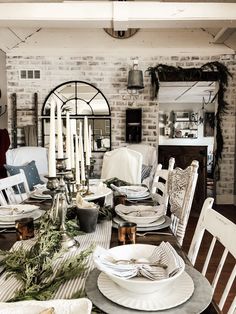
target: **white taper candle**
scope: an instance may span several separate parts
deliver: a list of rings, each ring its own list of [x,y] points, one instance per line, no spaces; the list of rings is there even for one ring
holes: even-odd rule
[[[57,101],[57,140],[58,158],[62,158],[64,157],[63,150],[63,143],[62,126],[61,108],[61,104],[60,101]]]
[[[56,163],[55,144],[55,101],[56,100],[52,99],[50,105],[50,126],[49,145],[49,163],[48,161],[49,167],[49,177],[56,177]]]
[[[90,164],[90,157],[89,146],[88,129],[88,120],[86,115],[84,118],[84,145],[85,157],[86,165],[89,166]]]
[[[80,172],[79,155],[79,149],[78,136],[79,135],[75,134],[75,178],[76,184],[80,184]]]
[[[71,168],[71,139],[70,122],[70,115],[68,111],[66,113],[66,159],[67,157],[66,162],[66,167],[69,171]]]

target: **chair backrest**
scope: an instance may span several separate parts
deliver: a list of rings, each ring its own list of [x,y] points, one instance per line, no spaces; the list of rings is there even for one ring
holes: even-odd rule
[[[220,310],[222,310],[236,276],[236,247],[235,243],[236,235],[236,225],[225,217],[223,216],[212,208],[214,200],[213,198],[207,198],[204,203],[202,209],[192,241],[189,249],[188,256],[194,266],[199,252],[199,251],[205,231],[209,232],[213,237],[211,243],[209,241],[209,249],[203,266],[202,273],[205,276],[209,267],[215,246],[220,242],[224,249],[222,256],[219,256],[219,252],[217,250],[217,254],[220,260],[215,273],[211,284],[215,292],[215,290],[220,276],[224,270],[229,274],[228,282],[224,284],[225,287],[220,299],[219,306]],[[234,260],[233,269],[230,275],[230,269],[224,269],[224,265],[227,258],[228,253],[230,253]],[[234,292],[233,301],[229,309],[228,314],[236,313],[236,298]],[[211,267],[211,273],[213,271]],[[216,265],[213,266],[216,268]],[[202,260],[202,254],[201,257]]]
[[[127,146],[127,148],[138,152],[142,154],[143,158],[142,173],[142,183],[146,185],[150,189],[151,189],[155,172],[156,171],[157,163],[157,151],[156,147],[150,145],[140,144],[132,144]],[[147,171],[150,173],[146,176]]]
[[[172,156],[169,160],[169,162],[168,169],[162,169],[162,164],[158,164],[156,169],[151,190],[151,193],[155,195],[155,200],[157,200],[159,204],[164,204],[165,208],[166,211],[167,209],[169,197],[168,190],[168,179],[170,171],[174,169],[175,160]]]
[[[141,184],[142,159],[142,154],[138,152],[131,150],[126,147],[122,147],[105,153],[103,159],[102,169],[101,176],[102,179],[109,179],[113,177],[117,177],[118,179],[126,181],[133,184]]]
[[[11,149],[6,152],[6,163],[9,165],[18,166],[22,166],[34,160],[40,176],[42,180],[42,177],[48,174],[48,166],[47,149],[44,147],[25,146],[23,147],[22,147]]]
[[[143,158],[143,164],[148,166],[152,166],[157,160],[157,151],[156,147],[150,145],[140,144],[130,144],[132,145],[128,145],[127,148],[138,152],[142,154]]]
[[[23,170],[20,170],[20,173],[15,175],[0,179],[0,205],[15,204],[21,203],[23,201],[27,198],[29,197],[30,192],[26,178]]]
[[[181,246],[182,245],[190,213],[194,195],[198,176],[198,173],[197,173],[199,165],[198,161],[194,160],[189,167],[185,169],[177,168],[169,172],[168,182],[168,186],[169,202],[171,214],[171,228],[177,239]]]

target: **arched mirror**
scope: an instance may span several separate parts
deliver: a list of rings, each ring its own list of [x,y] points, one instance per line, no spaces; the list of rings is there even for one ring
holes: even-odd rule
[[[71,121],[75,133],[79,126],[80,120],[83,124],[84,116],[88,116],[88,122],[91,126],[92,132],[93,146],[92,148],[94,152],[103,152],[111,149],[111,125],[110,108],[107,100],[103,93],[98,88],[93,85],[83,81],[70,81],[59,85],[52,90],[46,98],[42,110],[42,131],[43,145],[48,148],[49,142],[49,128],[50,104],[53,98],[56,102],[56,103],[61,105],[62,113],[63,127],[64,129],[63,134],[65,134],[66,119],[65,118],[65,111],[69,109]]]

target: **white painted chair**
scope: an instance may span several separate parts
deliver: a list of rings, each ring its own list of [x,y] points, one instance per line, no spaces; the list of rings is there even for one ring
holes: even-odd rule
[[[48,166],[47,149],[44,147],[25,146],[23,147],[22,147],[11,149],[6,152],[6,163],[9,165],[18,166],[22,166],[34,160],[39,174],[40,175],[40,179],[46,182],[45,175],[49,174],[48,173]]]
[[[142,154],[138,152],[131,150],[126,147],[122,147],[105,153],[103,159],[101,178],[106,180],[111,178],[116,177],[121,180],[123,180],[133,184],[141,184],[142,159]]]
[[[170,171],[174,169],[175,160],[172,156],[169,161],[168,169],[162,169],[162,164],[158,164],[155,173],[152,186],[151,189],[151,193],[155,195],[155,201],[156,199],[159,204],[164,204],[165,208],[165,211],[167,211],[168,202],[169,198],[168,189],[168,179]]]
[[[20,173],[15,175],[4,178],[0,180],[0,205],[15,204],[21,203],[23,201],[30,196],[30,192],[26,178],[23,170],[20,170]]]
[[[190,213],[196,186],[198,175],[197,173],[199,165],[198,161],[194,160],[189,167],[185,169],[177,168],[169,172],[168,181],[168,187],[169,201],[171,216],[171,224],[170,228],[175,235],[180,245],[182,245],[188,221]]]
[[[203,266],[202,273],[205,277],[208,267],[211,262],[211,259],[216,242],[220,242],[223,246],[225,248],[218,265],[213,280],[211,284],[215,292],[216,287],[227,257],[228,253],[232,255],[234,259],[234,266],[232,271],[227,282],[219,303],[220,310],[222,310],[229,293],[231,287],[235,279],[236,273],[236,266],[235,262],[236,258],[236,247],[235,243],[236,235],[236,225],[225,217],[223,216],[212,208],[214,200],[213,198],[207,198],[204,203],[202,209],[197,225],[190,247],[188,254],[188,257],[194,266],[198,255],[201,244],[205,231],[209,232],[213,237],[211,243],[209,243],[209,249]],[[228,314],[236,313],[236,296],[234,296],[234,299],[229,309]]]
[[[142,154],[143,158],[143,165],[151,167],[151,169],[150,173],[142,182],[142,183],[147,185],[149,189],[151,189],[155,172],[156,171],[157,163],[157,151],[156,147],[150,145],[140,144],[130,144],[132,145],[128,145],[127,148],[138,152]]]

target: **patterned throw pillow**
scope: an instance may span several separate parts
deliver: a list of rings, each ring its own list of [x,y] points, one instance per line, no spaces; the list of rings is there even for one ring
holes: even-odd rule
[[[142,167],[141,180],[142,182],[145,178],[149,177],[150,174],[152,169],[152,166],[148,166],[143,164]]]
[[[25,175],[28,183],[29,188],[31,191],[33,190],[35,185],[44,183],[45,182],[41,181],[37,168],[34,160],[28,163],[28,164],[21,166],[4,165],[4,166],[10,175],[14,175],[20,173],[20,169],[24,170]],[[26,192],[24,191],[20,190],[22,191],[20,192]]]

